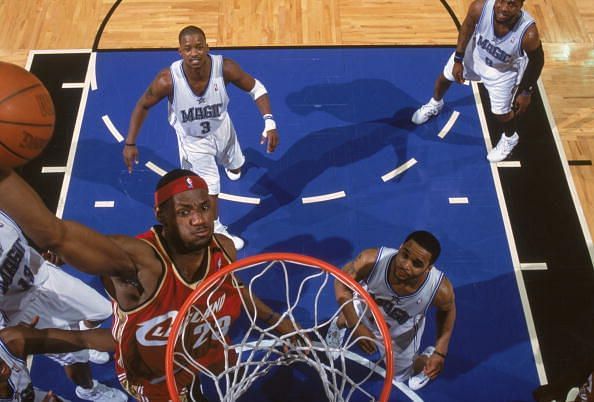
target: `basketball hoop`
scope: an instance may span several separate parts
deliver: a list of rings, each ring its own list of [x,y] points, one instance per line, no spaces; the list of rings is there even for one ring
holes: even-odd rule
[[[323,261],[303,255],[287,253],[269,253],[249,257],[232,263],[204,280],[193,292],[182,306],[173,323],[167,346],[165,363],[168,391],[173,402],[192,399],[187,397],[199,383],[199,374],[212,380],[220,401],[234,402],[258,380],[276,368],[300,363],[314,369],[320,377],[324,391],[329,401],[353,401],[361,395],[368,401],[387,402],[391,391],[393,372],[391,339],[387,326],[379,308],[368,293],[355,281],[339,269]],[[365,338],[375,343],[379,357],[373,360],[361,357],[355,344],[362,339],[351,332],[337,345],[329,345],[322,334],[350,301],[341,306],[337,305],[334,296],[334,280],[339,280],[359,295],[364,312],[370,312],[377,327],[369,329],[382,336],[374,339]],[[258,317],[253,297],[260,297],[268,303],[273,292],[280,294],[271,306],[278,314],[271,320],[267,317]],[[351,361],[356,361],[364,366],[364,373],[354,377],[347,372]],[[245,318],[241,330],[232,335],[229,331],[241,312]],[[367,389],[373,381],[383,383],[380,393],[375,385],[375,396]],[[282,335],[276,332],[281,322],[292,329]],[[374,373],[386,373],[382,381]]]

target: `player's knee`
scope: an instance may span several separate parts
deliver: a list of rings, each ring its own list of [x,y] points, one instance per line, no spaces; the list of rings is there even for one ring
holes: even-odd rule
[[[503,114],[496,114],[495,117],[499,123],[506,123],[512,120],[515,116],[514,112],[512,111],[507,112],[509,113]]]

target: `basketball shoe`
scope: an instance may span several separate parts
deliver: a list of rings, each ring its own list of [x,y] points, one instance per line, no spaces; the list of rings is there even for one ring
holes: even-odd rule
[[[227,226],[223,225],[220,221],[219,219],[216,219],[214,223],[214,232],[225,236],[232,240],[235,247],[238,251],[242,249],[243,248],[245,244],[244,240],[237,236],[231,235],[227,230]]]
[[[328,346],[331,350],[330,354],[333,360],[335,360],[340,356],[340,352],[338,350],[341,346],[343,341],[346,330],[346,328],[339,328],[337,324],[338,318],[339,317],[335,317],[330,324],[328,331],[325,338],[326,342]]]
[[[514,133],[510,138],[504,134],[502,134],[500,139],[496,146],[488,153],[487,158],[490,162],[494,163],[502,161],[507,158],[519,141],[519,137],[517,133]]]
[[[414,124],[420,125],[426,123],[430,118],[438,115],[441,111],[443,109],[444,103],[443,99],[436,101],[432,98],[429,102],[423,105],[418,109],[416,110],[411,119]]]
[[[408,383],[409,388],[414,391],[423,388],[431,379],[422,371],[417,374],[409,378]],[[435,347],[429,346],[420,354],[428,358],[434,353]]]
[[[225,172],[228,178],[232,181],[236,181],[240,179],[242,175],[242,171],[240,169],[239,172],[235,173],[234,172],[230,170],[225,168]]]
[[[86,389],[78,385],[75,390],[76,395],[81,399],[94,401],[107,402],[128,402],[128,396],[122,391],[118,389],[109,387],[103,384],[93,380],[93,387],[90,389]]]

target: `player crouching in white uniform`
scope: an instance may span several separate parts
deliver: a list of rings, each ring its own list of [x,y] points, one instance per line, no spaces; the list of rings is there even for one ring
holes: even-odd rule
[[[466,80],[475,81],[482,81],[488,92],[492,111],[502,133],[500,140],[487,156],[488,161],[495,163],[507,158],[519,141],[517,130],[517,118],[527,110],[539,76],[544,64],[544,55],[534,19],[526,12],[521,9],[525,0],[474,0],[471,5],[460,30],[455,53],[452,54],[442,73],[436,80],[433,98],[426,104],[420,107],[412,116],[412,123],[422,124],[440,113],[444,105],[443,97],[453,81],[462,83]]]
[[[439,242],[431,233],[424,231],[417,231],[408,235],[399,250],[385,247],[364,250],[352,261],[346,264],[343,269],[345,273],[362,284],[380,308],[390,331],[395,371],[394,380],[401,382],[408,380],[409,387],[414,390],[420,389],[439,374],[443,368],[455,322],[456,310],[454,291],[452,285],[442,272],[433,266],[441,250]],[[353,332],[350,339],[358,339],[358,344],[365,353],[375,353],[376,345],[372,340],[380,338],[379,331],[373,332],[370,328],[376,329],[371,312],[359,300],[359,296],[343,283],[336,279],[335,284],[336,299],[342,308],[340,314],[330,325],[326,339],[330,348],[341,348],[347,327]],[[424,329],[427,312],[430,306],[436,307],[437,337],[434,346],[427,347],[422,353],[418,354]]]
[[[39,317],[38,328],[57,328],[79,330],[81,321],[102,322],[111,316],[111,305],[108,300],[82,281],[66,273],[48,261],[44,260],[38,252],[32,248],[16,223],[0,210],[0,309],[8,326],[14,326],[20,323],[28,323]],[[90,358],[89,349],[71,353],[47,355],[64,367],[69,378],[78,385],[76,389],[77,396],[82,399],[100,401],[126,401],[127,397],[123,392],[106,386],[93,380],[88,362]]]

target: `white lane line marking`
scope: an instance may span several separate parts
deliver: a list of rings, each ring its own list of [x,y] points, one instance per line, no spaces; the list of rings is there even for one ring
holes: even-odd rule
[[[41,173],[65,173],[67,168],[66,166],[45,166],[41,168]]]
[[[158,166],[152,162],[150,161],[148,161],[145,165],[146,167],[152,171],[160,176],[164,176],[167,172],[163,169]]]
[[[460,114],[458,111],[453,111],[448,121],[444,126],[440,132],[439,131],[438,137],[442,139],[447,135],[455,123],[458,118]]]
[[[90,56],[89,68],[90,72],[90,76],[91,90],[94,91],[98,89],[96,75],[96,52],[92,52]]]
[[[449,203],[452,204],[467,204],[469,203],[469,199],[466,197],[449,197]]]
[[[239,196],[220,192],[218,196],[221,199],[234,202],[250,204],[255,205],[259,205],[260,203],[260,198],[250,197]]]
[[[547,264],[544,262],[540,262],[538,263],[521,263],[520,265],[520,269],[523,270],[547,270],[548,268]]]
[[[508,168],[520,168],[521,166],[521,162],[519,161],[504,161],[496,163],[497,167]]]
[[[503,222],[509,247],[515,276],[525,318],[533,354],[538,377],[541,384],[548,383],[547,377],[537,336],[534,322],[520,265],[519,258],[505,199],[498,170],[495,164],[489,164],[493,178]],[[472,88],[477,108],[479,118],[487,151],[491,150],[491,143],[485,113],[479,92],[478,85],[473,82]]]
[[[412,158],[406,162],[395,169],[383,175],[381,178],[384,182],[388,181],[401,174],[405,171],[409,169],[417,163],[417,160],[414,158]]]
[[[62,185],[56,211],[56,215],[58,218],[62,218],[64,211],[69,189],[70,183],[72,176],[73,166],[78,146],[80,135],[88,98],[89,86],[88,84],[90,79],[88,68],[84,81],[85,85],[83,88],[73,131],[72,139],[70,145],[66,166],[66,171],[63,178]],[[40,52],[36,51],[36,53],[56,54],[65,53],[77,53],[90,52],[90,50],[66,51],[58,51],[52,50],[45,52]]]
[[[83,82],[79,83],[62,83],[62,89],[80,88],[84,88],[85,83]]]
[[[113,208],[115,205],[115,201],[95,201],[94,206],[96,208]]]
[[[115,126],[110,119],[108,115],[104,115],[103,114],[102,119],[104,123],[112,135],[117,141],[121,143],[124,139],[124,138],[117,128]]]
[[[346,193],[344,191],[340,191],[338,192],[330,193],[322,195],[309,197],[303,197],[302,199],[302,203],[305,204],[323,202],[327,201],[346,197]]]

